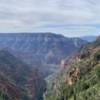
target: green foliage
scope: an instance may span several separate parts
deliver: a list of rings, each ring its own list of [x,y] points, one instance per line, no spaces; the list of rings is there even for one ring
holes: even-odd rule
[[[98,78],[98,81],[100,81],[100,65],[98,65],[95,70],[97,78]]]
[[[8,100],[8,97],[6,92],[0,91],[0,100]]]
[[[52,88],[53,89],[49,89],[48,94],[49,92],[48,96],[45,96],[45,100],[99,100],[98,98],[100,97],[99,95],[97,86],[100,86],[100,64],[96,63],[94,59],[86,59],[81,61],[76,65],[78,66],[74,65],[75,66],[79,68],[80,68],[81,72],[80,73],[81,79],[77,80],[77,82],[72,86],[67,85],[67,83],[61,82],[60,83],[58,82],[61,81],[62,78],[61,78],[57,81],[55,85],[57,85],[59,83],[59,85],[59,89],[57,86],[56,89]]]
[[[100,36],[93,44],[92,42],[92,46],[96,47],[100,45]]]
[[[95,53],[94,58],[95,60],[100,61],[100,51],[99,51]]]
[[[100,38],[93,43],[91,43],[86,46],[87,50],[90,50],[90,55],[85,55],[87,56],[83,59],[80,59],[80,61],[78,61],[73,64],[71,64],[71,67],[74,68],[78,68],[80,72],[80,74],[79,72],[80,78],[76,80],[74,84],[71,86],[70,86],[65,82],[66,83],[62,82],[59,82],[61,83],[58,82],[62,80],[62,78],[58,79],[58,81],[54,84],[53,84],[54,86],[58,84],[59,83],[59,87],[54,88],[47,90],[47,94],[49,95],[45,95],[45,99],[43,100],[100,100],[100,46],[99,48],[100,44]],[[74,76],[75,75],[71,75],[73,76],[72,78],[70,74],[71,80]],[[87,52],[83,47],[83,51]],[[94,52],[91,52],[91,50],[92,48],[93,49],[92,51]],[[91,49],[88,49],[89,48]],[[84,52],[83,53],[84,55]],[[57,92],[54,92],[55,91]]]

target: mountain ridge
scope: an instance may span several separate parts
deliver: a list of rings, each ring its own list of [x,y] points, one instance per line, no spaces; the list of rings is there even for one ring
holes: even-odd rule
[[[31,66],[41,66],[42,68],[37,67],[44,73],[45,68],[46,69],[46,73],[51,73],[55,68],[54,66],[59,65],[61,60],[65,58],[67,56],[69,56],[75,53],[82,45],[86,43],[87,42],[78,38],[69,38],[62,36],[64,35],[53,34],[55,33],[51,33],[47,32],[49,33],[33,33],[35,34],[29,33],[30,34],[23,33],[16,34],[18,33],[14,33],[9,34],[11,33],[0,34],[0,49],[8,49],[9,52],[18,58],[19,58]],[[54,65],[52,66],[50,65]],[[43,66],[45,67],[42,67]]]
[[[92,35],[90,36],[85,36],[79,37],[82,39],[86,41],[91,42],[95,41],[98,36],[94,36]]]
[[[40,54],[40,55],[45,53],[49,53],[49,49],[55,48],[57,49],[58,47],[58,51],[60,49],[63,51],[65,45],[66,48],[68,44],[69,46],[69,48],[69,49],[73,47],[73,48],[77,49],[76,48],[81,46],[80,42],[81,44],[81,42],[84,43],[84,41],[78,38],[69,38],[62,36],[64,35],[59,35],[51,33],[44,33],[40,34],[42,33],[38,34],[40,33],[36,34],[38,33],[31,34],[33,33],[27,34],[23,33],[19,34],[21,33],[17,34],[18,33],[14,34],[16,33],[12,34],[14,33],[9,34],[11,33],[7,34],[0,34],[0,48],[9,48],[13,50],[14,49],[16,51],[20,51],[22,50],[24,52],[32,52],[38,55],[39,52]],[[59,54],[61,52],[60,50]],[[70,47],[71,46],[72,44],[72,47]],[[62,46],[63,48],[60,47]],[[38,50],[40,49],[41,51]],[[63,52],[61,53],[63,54]],[[69,54],[68,52],[67,54]],[[76,44],[78,45],[75,45]]]

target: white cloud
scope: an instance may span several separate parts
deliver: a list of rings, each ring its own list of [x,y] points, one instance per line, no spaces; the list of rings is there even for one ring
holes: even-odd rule
[[[66,33],[68,32],[74,34],[83,34],[85,32],[89,34],[94,32],[94,34],[98,34],[99,30],[96,26],[98,24],[100,24],[100,1],[98,0],[0,0],[0,32],[12,32],[27,31],[31,32],[40,31],[48,31],[53,32]],[[56,26],[56,28],[54,27],[51,26]],[[70,29],[69,27],[68,25],[70,25]],[[92,27],[90,26],[93,25]],[[88,23],[88,27],[87,25]],[[80,26],[81,24],[81,28]],[[69,33],[68,35],[70,35]]]

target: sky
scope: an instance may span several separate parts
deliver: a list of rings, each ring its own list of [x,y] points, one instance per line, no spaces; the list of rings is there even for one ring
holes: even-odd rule
[[[100,35],[100,0],[0,0],[0,33],[17,32],[51,32],[65,35],[66,36],[73,36],[96,35]]]

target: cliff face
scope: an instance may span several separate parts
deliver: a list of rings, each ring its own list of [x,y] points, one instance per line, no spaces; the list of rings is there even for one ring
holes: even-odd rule
[[[73,57],[66,61],[65,59],[65,61],[63,67],[64,65],[64,70],[67,70],[66,79],[69,84],[72,83],[71,85],[75,84],[80,78],[92,70],[94,70],[94,66],[95,67],[100,64],[100,37],[98,37],[97,40],[91,43],[89,43],[81,48],[81,50],[75,55],[73,55]],[[68,67],[68,63],[70,67],[68,70],[67,66]]]
[[[61,59],[63,59],[76,52],[81,46],[81,45],[85,43],[83,40],[76,38],[67,38],[60,35],[57,35],[49,33],[42,34],[37,33],[39,34],[0,34],[0,49],[4,49],[2,50],[0,50],[0,95],[2,95],[4,96],[4,100],[28,100],[42,100],[43,98],[43,93],[44,93],[46,89],[46,85],[45,81],[42,76],[39,72],[40,71],[44,72],[44,73],[52,71],[51,67],[55,68],[53,70],[57,71],[58,67],[57,63],[58,64],[60,63]],[[56,89],[59,87],[60,83],[55,78],[54,87],[55,90],[54,95],[57,91]],[[34,66],[38,67],[39,71],[35,69]],[[76,73],[76,78],[77,76],[76,70],[75,69],[73,75]],[[65,63],[64,68],[66,68],[66,64]],[[29,67],[29,65],[33,66],[33,67]],[[73,80],[73,76],[72,78],[71,82]],[[78,78],[74,81],[76,82]],[[59,83],[56,85],[57,81]],[[3,97],[1,96],[0,96],[1,99]],[[69,78],[70,79],[71,75]],[[54,99],[53,97],[52,100]]]
[[[61,35],[57,35],[52,33],[32,33],[34,34],[30,33],[26,34],[22,33],[16,34],[12,34],[8,33],[10,34],[0,34],[0,48],[4,48],[12,50],[11,52],[18,57],[22,58],[21,59],[29,64],[45,63],[48,64],[58,64],[61,59],[66,57],[67,56],[68,56],[77,51],[77,50],[81,45],[85,43],[83,40],[76,38],[67,38]]]
[[[40,75],[38,71],[34,69],[30,69],[30,67],[26,64],[21,61],[7,51],[5,50],[1,50],[0,53],[0,95],[4,94],[4,99],[2,100],[34,100],[32,99],[36,100],[40,100],[37,98],[42,98],[43,92],[45,91],[46,85],[44,80],[42,76]],[[31,91],[32,97],[29,96],[31,95],[27,93]],[[32,87],[27,87],[30,85]],[[40,89],[41,91],[38,90]]]
[[[0,99],[3,100],[21,100],[21,95],[19,90],[16,85],[16,84],[13,83],[9,80],[8,79],[5,75],[4,76],[2,72],[2,75],[0,72]]]

